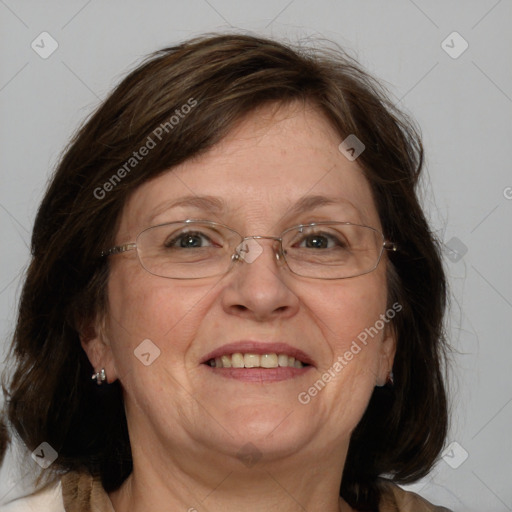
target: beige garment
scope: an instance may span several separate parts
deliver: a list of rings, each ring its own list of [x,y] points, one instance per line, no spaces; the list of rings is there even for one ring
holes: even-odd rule
[[[108,495],[104,490],[99,479],[83,473],[70,472],[63,476],[61,481],[65,512],[115,512]],[[446,508],[434,506],[416,494],[406,491],[391,483],[384,484],[385,491],[378,512],[451,512]]]
[[[94,478],[88,473],[69,472],[61,477],[62,490],[64,506],[66,512],[115,512],[110,499],[104,489],[99,478]]]
[[[415,493],[406,491],[391,482],[383,481],[383,486],[385,490],[382,496],[379,509],[379,512],[451,512],[450,510],[444,507],[434,505]]]

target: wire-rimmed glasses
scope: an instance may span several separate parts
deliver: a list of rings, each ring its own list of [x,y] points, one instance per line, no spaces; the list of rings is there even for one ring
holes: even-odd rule
[[[249,263],[255,261],[263,251],[263,246],[257,240],[269,239],[275,242],[274,252],[277,262],[284,262],[291,272],[302,277],[318,279],[344,279],[369,273],[378,266],[384,250],[397,251],[396,244],[387,240],[381,232],[374,228],[349,222],[325,221],[299,225],[288,228],[277,237],[260,235],[244,236],[226,225],[211,221],[187,219],[153,226],[141,231],[134,242],[116,246],[102,252],[101,257],[136,250],[140,264],[147,271],[156,276],[173,279],[197,279],[217,276],[227,273],[235,263],[243,261]]]

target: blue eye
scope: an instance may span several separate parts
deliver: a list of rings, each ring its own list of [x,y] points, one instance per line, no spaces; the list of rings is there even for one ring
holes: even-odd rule
[[[212,245],[211,240],[204,234],[198,231],[190,232],[181,233],[169,240],[165,241],[165,247],[170,248],[176,249],[185,248],[198,248],[205,247],[202,242],[206,242],[206,245]]]
[[[329,245],[329,241],[327,237],[323,236],[315,235],[311,235],[304,239],[305,245],[305,247],[318,249],[327,248]]]
[[[315,249],[330,249],[336,247],[344,247],[347,245],[338,238],[332,235],[324,234],[308,234],[300,241],[298,245],[300,248]]]

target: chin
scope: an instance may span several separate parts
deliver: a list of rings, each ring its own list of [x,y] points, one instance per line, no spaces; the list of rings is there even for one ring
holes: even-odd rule
[[[286,408],[277,405],[267,406],[248,406],[236,407],[224,416],[229,423],[229,432],[233,437],[230,442],[239,448],[250,443],[265,454],[284,455],[296,451],[298,446],[309,438],[313,424],[290,407]]]

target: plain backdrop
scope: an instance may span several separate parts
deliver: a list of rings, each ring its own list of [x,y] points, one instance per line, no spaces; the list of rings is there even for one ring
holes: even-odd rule
[[[344,46],[369,70],[388,86],[397,104],[415,117],[423,132],[427,161],[422,197],[434,230],[444,243],[446,268],[450,279],[452,303],[448,326],[453,351],[451,388],[452,424],[446,452],[430,475],[410,488],[456,511],[512,511],[512,321],[511,220],[512,208],[512,176],[510,163],[512,104],[512,2],[508,0],[457,1],[395,0],[261,0],[257,2],[228,0],[145,1],[53,0],[0,0],[0,334],[0,356],[5,356],[13,329],[21,280],[28,261],[31,226],[46,183],[68,139],[80,123],[135,64],[149,52],[205,32],[242,30],[294,41],[310,38],[328,38]]]

